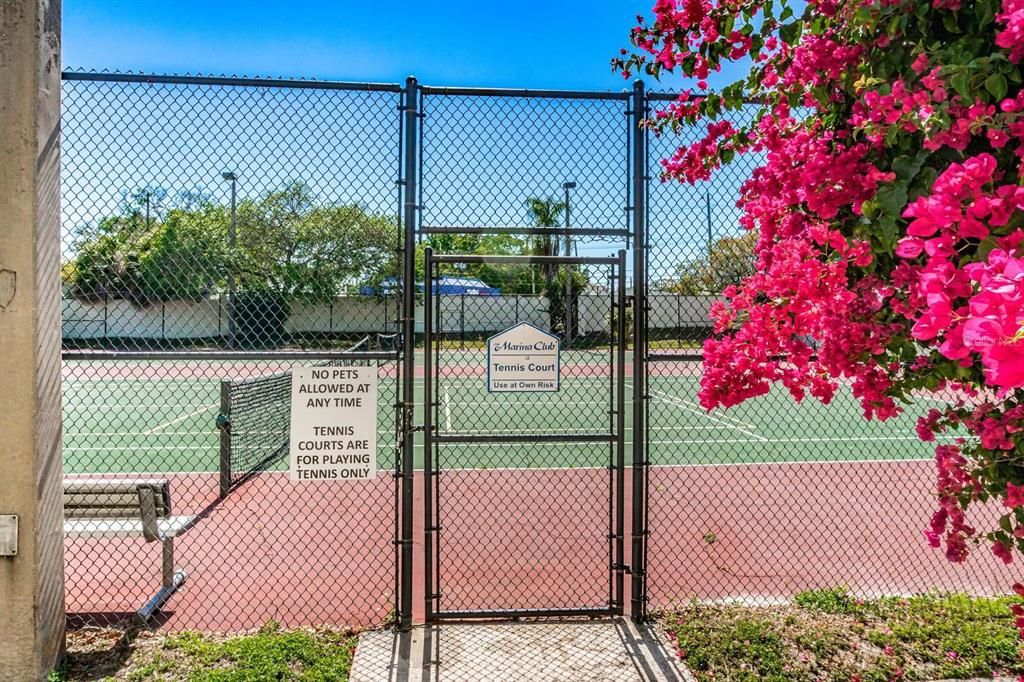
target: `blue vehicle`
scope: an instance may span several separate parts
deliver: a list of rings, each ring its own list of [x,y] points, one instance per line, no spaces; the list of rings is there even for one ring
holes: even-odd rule
[[[479,279],[466,277],[448,276],[441,276],[434,284],[435,294],[445,296],[500,296],[502,291],[498,288],[489,286]],[[360,294],[369,296],[374,295],[388,295],[396,293],[398,289],[398,279],[392,277],[382,281],[379,287],[366,286],[360,287]],[[424,286],[422,282],[417,282],[416,286],[418,292],[424,292]]]

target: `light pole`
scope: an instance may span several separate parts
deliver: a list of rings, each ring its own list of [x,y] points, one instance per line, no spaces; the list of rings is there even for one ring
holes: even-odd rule
[[[228,233],[229,250],[228,289],[229,294],[228,305],[228,346],[233,350],[236,346],[235,309],[236,297],[235,265],[236,253],[236,205],[237,175],[234,171],[222,172],[222,178],[231,183],[231,209]]]
[[[572,278],[573,270],[571,264],[567,264],[566,275],[564,310],[565,318],[565,340],[567,345],[571,345],[573,333],[572,327],[573,317],[572,304]],[[572,247],[570,230],[571,222],[570,190],[575,189],[577,185],[575,181],[563,182],[565,219],[565,257],[571,256]]]

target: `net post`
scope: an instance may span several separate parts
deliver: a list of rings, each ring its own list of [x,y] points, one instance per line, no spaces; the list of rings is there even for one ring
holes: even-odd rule
[[[231,448],[230,425],[230,380],[220,380],[220,410],[217,422],[217,426],[219,433],[219,495],[222,500],[228,495],[231,487]]]
[[[413,454],[415,442],[414,405],[416,283],[415,279],[417,196],[419,100],[420,91],[416,78],[411,76],[406,79],[403,97],[404,133],[402,154],[404,167],[403,238],[402,310],[402,454],[401,509],[400,568],[399,629],[407,632],[412,626],[413,594],[413,549],[414,463]]]
[[[647,309],[646,290],[646,206],[647,172],[646,133],[643,126],[647,102],[644,83],[637,79],[632,90],[631,117],[632,136],[631,165],[632,197],[633,201],[632,226],[634,239],[633,262],[633,411],[631,561],[631,615],[634,621],[642,621],[646,616],[646,454],[646,316]]]

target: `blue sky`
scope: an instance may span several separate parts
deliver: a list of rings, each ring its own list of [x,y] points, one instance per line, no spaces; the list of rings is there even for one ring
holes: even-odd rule
[[[64,4],[64,68],[156,73],[296,77],[357,81],[399,82],[414,73],[423,84],[620,91],[630,84],[609,69],[609,61],[627,42],[637,12],[648,12],[653,0],[467,2],[463,0],[401,1],[388,4],[349,0],[240,1],[236,0],[67,0]],[[114,86],[65,84],[64,159],[65,221],[70,230],[115,210],[123,193],[154,185],[171,193],[199,189],[224,202],[227,189],[219,174],[229,168],[239,172],[241,196],[258,196],[296,178],[305,182],[325,201],[354,201],[383,214],[397,208],[397,96],[126,85]],[[574,204],[578,226],[624,227],[627,190],[625,103],[531,101],[480,103],[434,97],[424,124],[423,224],[526,224],[525,196],[557,194],[563,180],[578,181]],[[706,187],[652,184],[652,230],[674,257],[651,267],[667,273],[682,255],[704,253],[709,230],[704,200],[712,201],[713,237],[736,233],[734,198],[746,171],[730,169]],[[668,154],[694,130],[679,138],[668,137],[652,142],[652,165]],[[602,256],[611,247],[596,242],[584,248]]]
[[[560,0],[515,0],[511,2],[470,2],[466,0],[409,0],[387,3],[358,0],[300,0],[282,1],[199,0],[95,1],[71,0],[64,3],[64,66],[153,72],[312,77],[345,80],[399,81],[412,74],[428,84],[509,87],[553,87],[577,89],[621,89],[623,78],[610,72],[608,62],[628,41],[628,32],[638,12],[648,13],[653,0],[591,0],[585,3]]]

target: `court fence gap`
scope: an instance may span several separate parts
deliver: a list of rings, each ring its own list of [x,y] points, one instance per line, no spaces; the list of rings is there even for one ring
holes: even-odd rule
[[[661,182],[660,161],[704,134],[697,128],[657,136],[643,122],[677,97],[639,84],[623,92],[449,88],[407,82],[391,84],[67,71],[63,80],[62,243],[66,599],[70,627],[120,624],[141,618],[170,630],[244,631],[265,625],[369,627],[482,618],[648,616],[693,602],[775,604],[808,589],[842,586],[861,597],[940,590],[1000,594],[1012,581],[1006,566],[982,552],[955,566],[921,540],[934,505],[931,449],[917,440],[912,426],[927,404],[884,424],[865,422],[850,392],[841,389],[832,404],[795,403],[779,389],[727,411],[707,413],[700,406],[701,344],[712,332],[707,308],[753,268],[754,236],[741,230],[736,200],[760,158],[751,153],[695,186]],[[377,381],[375,475],[365,480],[293,480],[289,472],[292,383],[296,368],[370,368]],[[724,115],[737,124],[757,120],[757,104]],[[540,343],[526,360],[520,341]],[[515,357],[496,360],[506,340]]]

